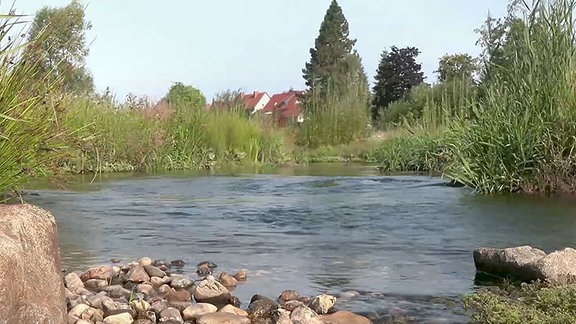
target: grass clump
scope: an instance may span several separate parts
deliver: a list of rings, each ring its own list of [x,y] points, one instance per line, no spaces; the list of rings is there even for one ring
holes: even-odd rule
[[[474,312],[473,319],[475,323],[513,324],[544,323],[576,323],[576,285],[556,286],[539,283],[524,284],[520,287],[508,286],[497,288],[483,289],[464,298],[464,306]]]

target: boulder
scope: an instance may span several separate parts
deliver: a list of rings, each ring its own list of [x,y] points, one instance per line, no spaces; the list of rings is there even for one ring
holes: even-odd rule
[[[235,314],[241,316],[246,317],[250,316],[248,312],[244,310],[230,304],[221,308],[218,312],[223,312]]]
[[[326,324],[371,324],[371,321],[367,318],[363,316],[355,314],[351,312],[347,311],[338,311],[334,313],[327,315],[320,315],[319,318]]]
[[[170,290],[165,297],[165,298],[169,303],[172,302],[190,302],[191,300],[191,293],[185,290],[172,290],[174,289]]]
[[[149,282],[150,278],[150,277],[147,272],[143,266],[138,265],[133,267],[132,267],[128,273],[127,272],[126,279],[129,281],[139,283]]]
[[[278,309],[275,314],[274,318],[275,320],[275,324],[294,324],[294,323],[290,318],[290,312],[286,310],[282,309]]]
[[[0,322],[9,323],[67,323],[67,314],[65,291],[62,275],[61,259],[56,222],[51,213],[38,207],[26,204],[12,205],[0,206],[0,272]]]
[[[133,323],[133,319],[131,315],[126,312],[118,314],[114,315],[107,316],[109,317],[104,318],[103,323],[108,324],[129,324]]]
[[[261,299],[257,299],[251,302],[247,310],[251,318],[271,318],[276,310],[278,309],[278,304],[275,302],[267,298],[263,298]]]
[[[286,290],[285,292],[284,290],[278,298],[278,301],[281,303],[285,303],[285,302],[293,300],[297,300],[300,296],[298,292],[294,290]]]
[[[196,323],[199,324],[249,324],[252,322],[249,318],[229,313],[223,312],[218,312],[216,313],[212,313],[203,315],[197,319]]]
[[[64,278],[66,288],[67,288],[72,292],[76,294],[80,294],[78,293],[84,288],[85,288],[84,284],[80,278],[77,273],[71,272],[73,273],[68,273]]]
[[[325,324],[314,311],[309,308],[305,306],[299,306],[292,311],[290,318],[294,324]]]
[[[210,303],[218,307],[221,307],[225,305],[229,302],[231,295],[228,289],[220,283],[212,278],[208,278],[203,280],[195,287],[193,295],[195,300],[200,303]]]
[[[533,273],[535,278],[555,284],[571,284],[576,282],[576,250],[571,248],[566,248],[562,250],[555,251],[549,254],[532,264],[528,265],[529,273]]]
[[[138,264],[143,267],[150,266],[152,265],[154,261],[149,257],[143,257],[138,260]]]
[[[166,273],[160,269],[156,267],[151,265],[146,265],[148,266],[144,266],[144,268],[149,276],[152,277],[157,277],[162,278],[166,276]]]
[[[112,267],[107,265],[102,265],[104,266],[99,266],[91,268],[86,271],[80,276],[81,280],[85,282],[86,281],[92,279],[108,280],[113,279],[111,278],[115,276],[115,272]]]
[[[539,249],[528,246],[515,247],[502,249],[490,248],[478,248],[473,253],[474,262],[478,272],[483,272],[501,277],[511,277],[515,279],[528,282],[536,279],[536,275],[533,270],[529,265],[534,263],[546,256],[545,252]]]
[[[179,323],[183,323],[183,319],[178,309],[170,307],[168,307],[160,312],[159,320],[160,322]]]
[[[330,295],[324,294],[322,294],[315,297],[310,304],[309,307],[313,310],[318,314],[327,314],[332,308],[335,304],[337,300],[336,297]]]
[[[211,304],[205,303],[199,303],[189,306],[182,311],[183,319],[188,321],[192,321],[197,319],[203,315],[207,314],[214,313],[218,310],[217,307]]]

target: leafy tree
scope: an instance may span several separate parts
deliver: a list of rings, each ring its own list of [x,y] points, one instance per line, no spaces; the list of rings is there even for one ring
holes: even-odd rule
[[[447,54],[442,57],[439,62],[439,66],[437,71],[439,78],[438,78],[440,82],[444,82],[451,81],[456,79],[469,81],[473,84],[475,74],[477,71],[477,60],[468,54],[457,54],[449,55]]]
[[[349,25],[341,9],[336,0],[333,0],[325,15],[320,27],[319,34],[315,41],[315,47],[310,49],[311,58],[303,70],[303,76],[306,82],[307,87],[311,90],[319,90],[325,93],[329,87],[334,88],[341,88],[350,81],[348,76],[353,76],[353,79],[362,79],[363,69],[359,69],[361,62],[359,56],[353,48],[357,40],[349,38]]]
[[[205,109],[206,105],[206,99],[199,89],[192,86],[186,85],[180,82],[176,82],[170,88],[166,98],[170,104],[181,106],[185,106],[186,108],[201,109]]]
[[[86,21],[84,9],[78,0],[73,0],[70,4],[61,8],[45,7],[36,13],[28,37],[31,42],[42,36],[43,41],[34,43],[26,48],[24,56],[29,59],[40,63],[42,70],[38,75],[45,75],[49,73],[62,81],[62,90],[66,92],[93,92],[94,88],[93,77],[87,69],[85,63],[85,59],[89,53],[89,49],[86,43],[85,34],[92,26],[90,22]]]
[[[381,56],[381,60],[377,69],[375,80],[376,82],[373,88],[372,109],[372,116],[375,120],[379,119],[381,111],[387,108],[389,104],[403,98],[410,90],[413,87],[423,83],[424,79],[423,73],[421,70],[421,64],[416,63],[416,58],[420,53],[418,49],[414,47],[399,48],[392,46],[390,51],[384,50]]]

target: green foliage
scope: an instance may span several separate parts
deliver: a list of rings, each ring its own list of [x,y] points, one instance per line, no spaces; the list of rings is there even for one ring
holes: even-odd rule
[[[199,89],[192,87],[194,86],[185,85],[180,82],[175,82],[171,87],[166,97],[169,103],[173,104],[175,106],[180,106],[195,110],[204,110],[206,106],[206,99]]]
[[[567,0],[538,1],[525,19],[523,33],[510,41],[513,52],[509,57],[508,66],[498,66],[497,73],[490,75],[491,80],[484,86],[485,95],[471,119],[460,119],[451,125],[452,131],[449,135],[450,151],[454,161],[444,170],[448,176],[483,193],[508,192],[522,191],[527,192],[537,191],[547,193],[559,190],[574,190],[574,136],[576,132],[576,109],[574,52],[575,48],[573,11],[576,7],[574,1]]]
[[[576,285],[560,286],[554,286],[538,283],[524,284],[520,287],[507,286],[503,288],[483,289],[465,297],[464,304],[466,308],[474,311],[473,319],[474,323],[530,324],[551,323],[576,323]]]
[[[322,94],[326,92],[329,87],[333,92],[340,88],[346,88],[349,80],[346,76],[350,74],[357,75],[361,75],[354,57],[358,55],[352,50],[357,40],[349,38],[349,28],[348,23],[341,9],[336,0],[332,0],[331,4],[326,13],[323,21],[320,27],[319,34],[315,41],[315,47],[310,49],[311,58],[303,70],[303,76],[309,89],[316,91]]]
[[[0,23],[0,40],[3,44],[0,54],[0,156],[0,193],[16,189],[19,183],[29,177],[52,171],[61,152],[64,133],[59,126],[57,106],[58,102],[49,97],[51,91],[59,85],[55,81],[42,83],[30,82],[31,79],[39,79],[47,77],[37,62],[26,62],[21,57],[21,46],[36,46],[46,40],[42,37],[34,38],[27,44],[20,44],[8,37],[20,22],[17,17],[10,15],[2,15]]]
[[[39,76],[46,76],[49,72],[53,77],[62,79],[61,88],[64,92],[72,92],[91,93],[94,88],[93,79],[85,65],[85,59],[89,53],[89,49],[86,43],[85,34],[92,26],[90,22],[86,21],[84,9],[79,1],[73,0],[69,5],[59,8],[45,7],[37,12],[31,27],[28,39],[35,40],[42,34],[43,42],[35,42],[33,46],[28,46],[24,55],[31,61],[39,62],[41,69]],[[36,78],[36,82],[43,82],[41,78]]]
[[[404,98],[409,92],[411,88],[423,83],[424,79],[421,69],[421,64],[416,63],[416,58],[420,53],[418,49],[413,47],[399,48],[392,46],[390,52],[386,50],[382,52],[380,62],[376,72],[375,80],[375,84],[373,88],[372,109],[372,119],[378,120],[382,111],[386,109],[391,103]]]
[[[445,82],[455,80],[465,80],[472,84],[475,82],[474,77],[478,69],[477,60],[468,54],[457,54],[451,55],[445,54],[440,60],[438,70],[434,72],[438,73],[438,78],[440,82]]]

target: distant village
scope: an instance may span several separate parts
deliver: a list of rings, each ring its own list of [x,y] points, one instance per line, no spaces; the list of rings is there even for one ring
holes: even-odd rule
[[[266,92],[260,92],[256,91],[248,93],[241,93],[241,99],[248,114],[268,116],[274,119],[276,126],[285,127],[294,122],[298,123],[302,123],[304,119],[299,98],[305,91],[301,91],[289,90],[289,91],[271,95]],[[213,109],[218,104],[213,102],[213,103],[207,105],[206,109],[209,110]]]

